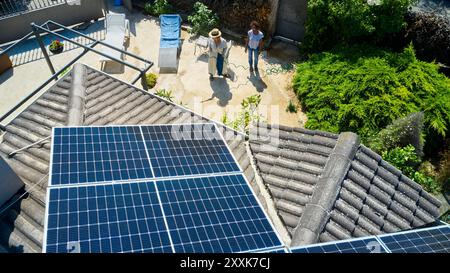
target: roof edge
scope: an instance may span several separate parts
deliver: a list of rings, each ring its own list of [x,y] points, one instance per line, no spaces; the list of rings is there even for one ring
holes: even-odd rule
[[[337,142],[326,163],[323,171],[318,181],[310,202],[306,206],[292,237],[291,246],[296,246],[312,244],[317,242],[320,234],[328,220],[335,201],[337,197],[342,183],[350,167],[352,161],[360,145],[360,139],[357,134],[350,132],[344,132],[339,135]]]

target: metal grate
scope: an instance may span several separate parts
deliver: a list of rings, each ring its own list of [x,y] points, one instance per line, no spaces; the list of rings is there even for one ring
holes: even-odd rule
[[[29,12],[36,10],[45,8],[66,3],[66,0],[0,0],[0,19],[3,18]]]

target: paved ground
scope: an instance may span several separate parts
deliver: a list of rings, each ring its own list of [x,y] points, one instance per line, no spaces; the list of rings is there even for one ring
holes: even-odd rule
[[[172,90],[174,97],[174,102],[180,103],[197,112],[214,119],[220,121],[224,111],[232,119],[241,108],[240,104],[244,98],[256,94],[261,94],[262,98],[260,109],[262,115],[268,122],[277,123],[293,126],[298,126],[304,123],[305,115],[301,113],[287,113],[285,109],[290,99],[297,102],[290,86],[292,70],[286,65],[298,59],[297,48],[280,43],[275,43],[269,52],[264,52],[260,64],[260,75],[252,74],[248,71],[247,57],[242,46],[234,45],[231,51],[230,58],[231,79],[218,78],[214,81],[210,82],[208,78],[206,55],[194,54],[194,43],[188,33],[183,30],[182,35],[183,42],[179,66],[177,74],[161,74],[158,68],[158,56],[160,31],[157,20],[139,13],[127,14],[131,27],[131,36],[127,44],[127,50],[144,58],[155,62],[155,66],[150,70],[160,75],[155,89],[165,89]],[[0,76],[0,114],[3,114],[50,76],[49,70],[40,50],[36,46],[11,57],[16,65],[14,69]],[[137,72],[129,68],[109,63],[103,70],[129,83],[135,77]],[[52,55],[51,59],[57,70],[80,53],[82,49],[71,46],[66,42],[66,46],[70,49],[58,55]],[[89,35],[98,39],[104,39],[103,21],[99,21],[86,30]],[[93,53],[89,53],[79,61],[100,70],[99,56]],[[127,56],[126,61],[143,68],[143,63]],[[86,44],[87,40],[81,39]]]

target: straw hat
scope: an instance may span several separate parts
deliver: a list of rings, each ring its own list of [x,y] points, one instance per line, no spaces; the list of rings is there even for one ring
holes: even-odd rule
[[[216,38],[221,37],[222,34],[220,30],[216,28],[212,29],[209,33],[209,37],[212,38]]]

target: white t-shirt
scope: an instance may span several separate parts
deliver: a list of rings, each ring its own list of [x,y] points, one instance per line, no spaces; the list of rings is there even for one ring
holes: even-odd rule
[[[248,44],[251,49],[255,49],[259,47],[259,41],[263,39],[264,35],[261,31],[258,31],[258,33],[256,36],[253,32],[253,30],[249,30],[251,31],[248,31],[248,36],[249,40]]]

